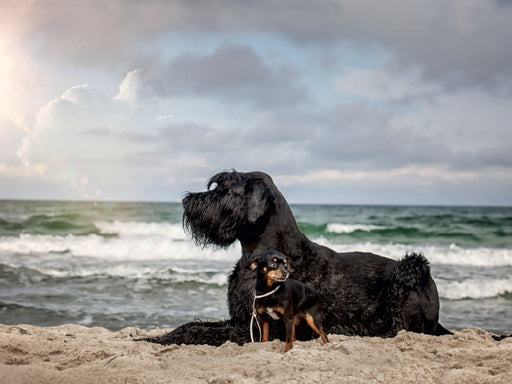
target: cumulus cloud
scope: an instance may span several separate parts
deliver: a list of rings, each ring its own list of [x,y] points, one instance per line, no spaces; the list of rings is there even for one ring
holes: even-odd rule
[[[120,85],[118,94],[116,95],[116,99],[123,100],[134,101],[138,96],[141,92],[141,80],[140,76],[142,72],[142,69],[137,69],[128,73],[125,78]]]
[[[239,127],[219,127],[192,122],[174,122],[168,113],[171,107],[161,99],[140,97],[144,85],[140,80],[143,76],[143,71],[135,70],[129,72],[120,84],[118,92],[114,97],[87,85],[73,86],[61,95],[41,107],[29,132],[25,135],[17,152],[19,158],[28,169],[44,175],[66,189],[70,195],[77,197],[96,198],[100,192],[111,198],[126,198],[138,193],[137,188],[143,191],[152,191],[155,184],[160,186],[180,180],[175,186],[174,193],[182,193],[188,180],[196,178],[195,173],[208,174],[213,169],[223,169],[228,164],[239,164],[238,158],[244,157],[244,130]],[[126,191],[122,191],[123,185],[131,185]],[[7,168],[3,167],[3,173],[7,175]],[[138,198],[150,199],[147,195]],[[114,195],[120,191],[122,196]]]
[[[99,190],[99,185],[110,178],[115,179],[116,175],[109,175],[109,171],[115,173],[119,171],[115,161],[118,156],[128,149],[121,144],[119,140],[132,125],[131,117],[135,114],[132,106],[123,104],[116,99],[86,85],[77,85],[67,90],[59,97],[52,100],[41,108],[35,118],[33,126],[23,139],[17,153],[23,164],[27,167],[45,174],[48,178],[66,185],[68,189],[77,190],[82,196],[89,196]]]
[[[164,90],[163,81],[155,78],[149,78],[146,74],[146,72],[141,69],[136,69],[129,72],[119,86],[119,91],[115,98],[124,101],[134,101],[138,99],[153,98],[159,98],[164,96]]]

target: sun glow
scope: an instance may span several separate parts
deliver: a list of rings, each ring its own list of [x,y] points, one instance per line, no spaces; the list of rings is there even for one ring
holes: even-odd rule
[[[28,34],[27,25],[23,20],[31,10],[32,0],[20,1],[13,5],[0,6],[0,119],[11,121],[14,125],[23,129],[23,122],[28,113],[33,113],[34,103],[31,97],[34,93],[34,87],[39,84],[38,77],[39,73],[38,67],[34,62],[32,57],[27,50],[28,46],[23,42]]]
[[[8,45],[6,39],[0,33],[0,73],[2,74],[0,82],[0,93],[2,96],[0,99],[0,105],[4,110],[4,104],[8,103],[9,95],[9,88],[11,82],[12,60],[11,56],[9,53]]]
[[[0,96],[0,114],[4,117],[6,117],[16,124],[20,122],[21,108],[18,107],[19,103],[19,84],[23,77],[22,72],[23,65],[17,52],[13,41],[10,40],[4,32],[0,30]]]

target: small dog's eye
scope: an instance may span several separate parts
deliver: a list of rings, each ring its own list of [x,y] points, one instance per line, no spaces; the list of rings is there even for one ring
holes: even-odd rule
[[[277,265],[273,262],[270,262],[269,265],[270,268],[275,268],[276,266]]]

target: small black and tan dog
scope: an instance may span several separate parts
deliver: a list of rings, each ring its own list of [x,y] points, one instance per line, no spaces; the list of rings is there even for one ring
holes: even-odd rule
[[[323,319],[321,298],[314,289],[296,280],[288,278],[293,269],[291,265],[291,259],[283,254],[274,250],[271,250],[252,259],[247,268],[257,272],[254,306],[254,312],[258,314],[262,324],[262,341],[266,342],[269,338],[269,326],[270,318],[284,321],[286,329],[286,342],[285,353],[291,349],[296,338],[296,328],[304,318],[307,323],[322,339],[325,344],[329,341],[323,330]]]

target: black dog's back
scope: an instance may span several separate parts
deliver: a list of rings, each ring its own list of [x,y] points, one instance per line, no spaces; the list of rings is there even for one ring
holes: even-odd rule
[[[191,322],[180,327],[156,341],[162,343],[189,343],[218,345],[228,340],[241,344],[249,340],[249,324],[252,311],[255,275],[243,266],[256,255],[273,249],[293,257],[295,267],[294,278],[313,287],[321,294],[324,301],[323,312],[325,329],[330,333],[353,335],[390,337],[396,335],[401,329],[435,335],[450,333],[439,324],[439,299],[436,286],[428,270],[426,260],[416,255],[397,261],[370,253],[362,252],[338,253],[331,249],[311,241],[301,232],[286,200],[269,175],[262,172],[221,172],[209,179],[207,191],[187,194],[183,200],[184,213],[183,222],[185,228],[199,245],[226,247],[239,240],[243,252],[228,280],[228,304],[230,319],[220,323]],[[310,335],[300,329],[298,335],[299,339],[310,339]],[[284,338],[283,329],[277,329],[273,336]]]

